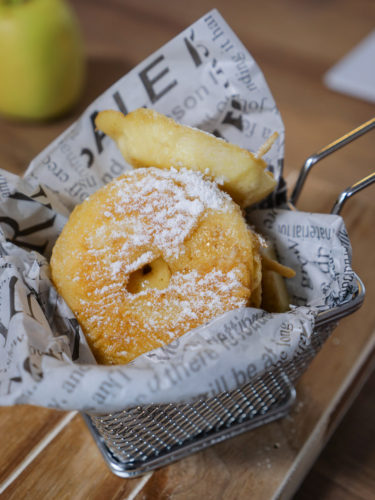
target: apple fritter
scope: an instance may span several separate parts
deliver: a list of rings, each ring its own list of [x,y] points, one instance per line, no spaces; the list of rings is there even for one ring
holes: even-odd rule
[[[245,149],[197,129],[176,123],[174,120],[151,109],[140,108],[126,115],[118,111],[108,110],[100,112],[96,118],[96,127],[115,140],[125,160],[134,167],[147,167],[152,166],[164,169],[174,168],[178,170],[184,168],[199,171],[219,182],[221,188],[229,194],[242,208],[260,201],[275,189],[276,182],[272,174],[266,170],[266,163],[262,158],[254,155]]]
[[[284,278],[293,278],[296,274],[294,270],[279,263],[272,245],[269,244],[260,250],[262,263],[262,282],[261,286],[262,292],[262,308],[267,311],[280,313],[289,310],[290,306],[290,301]]]

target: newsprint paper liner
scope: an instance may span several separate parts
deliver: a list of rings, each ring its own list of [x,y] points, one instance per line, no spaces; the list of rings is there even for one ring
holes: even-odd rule
[[[293,360],[310,341],[317,311],[340,304],[350,298],[355,286],[351,263],[351,248],[342,219],[338,216],[300,213],[271,207],[281,205],[286,195],[281,175],[283,156],[284,129],[279,113],[259,67],[217,11],[214,9],[136,67],[89,106],[80,119],[32,161],[24,177],[20,178],[5,171],[0,172],[1,273],[0,282],[0,401],[2,405],[27,404],[97,413],[109,413],[141,404],[177,402],[213,396],[222,391],[232,390],[273,367]],[[199,127],[255,152],[275,130],[280,137],[264,159],[279,180],[278,192],[259,209],[250,212],[251,222],[268,238],[274,242],[280,262],[296,270],[296,278],[287,281],[293,307],[286,314],[270,314],[258,309],[244,308],[231,311],[163,347],[146,354],[123,366],[97,366],[75,317],[51,284],[48,264],[53,245],[73,207],[101,186],[131,167],[125,163],[113,142],[93,126],[97,111],[114,108],[126,112],[141,106],[151,107],[189,125]]]

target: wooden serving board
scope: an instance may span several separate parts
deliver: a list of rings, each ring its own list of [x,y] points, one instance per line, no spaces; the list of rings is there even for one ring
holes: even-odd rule
[[[370,188],[349,201],[343,212],[353,246],[353,266],[367,288],[365,303],[358,312],[342,321],[297,385],[297,402],[288,417],[231,439],[138,479],[121,479],[110,473],[79,414],[32,407],[0,408],[0,495],[2,499],[38,498],[49,499],[201,499],[249,499],[289,498],[297,491],[299,500],[313,498],[306,489],[298,489],[301,482],[373,369],[375,352],[375,274],[374,189]],[[289,186],[293,184],[299,165],[312,153],[370,118],[374,113],[374,105],[330,92],[322,83],[323,73],[374,28],[375,3],[369,0],[344,0],[339,3],[287,0],[262,2],[191,0],[187,3],[149,0],[109,0],[105,2],[86,0],[70,0],[77,11],[85,39],[88,64],[87,89],[75,114],[53,122],[41,124],[25,124],[0,121],[0,166],[18,174],[22,173],[31,159],[71,123],[96,96],[148,55],[213,7],[219,10],[261,66],[281,112],[286,128],[285,171]],[[339,191],[374,170],[374,134],[331,156],[312,173],[298,207],[302,210],[328,213]],[[345,490],[344,479],[339,486],[331,485],[332,496],[317,485],[314,489],[314,498],[372,498],[375,487],[375,458],[370,434],[366,454],[357,450],[366,441],[347,441],[353,449],[345,449],[345,440],[341,447],[350,465],[345,471],[353,489]],[[367,404],[355,423],[368,431],[375,418],[373,405]],[[334,476],[341,457],[337,456],[326,474]],[[366,477],[355,473],[359,470],[366,470]],[[355,466],[351,460],[352,453],[357,459]],[[337,440],[346,438],[339,431]]]

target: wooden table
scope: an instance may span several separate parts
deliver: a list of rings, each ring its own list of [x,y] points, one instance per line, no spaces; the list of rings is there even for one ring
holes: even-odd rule
[[[370,188],[349,202],[343,212],[354,249],[353,266],[367,286],[367,299],[361,310],[341,323],[297,385],[298,400],[290,415],[286,418],[220,444],[138,479],[128,480],[117,478],[108,470],[79,414],[24,406],[0,409],[0,487],[4,499],[35,498],[83,499],[106,498],[157,499],[161,498],[186,499],[211,498],[248,499],[288,498],[298,490],[297,498],[371,498],[375,490],[375,472],[374,433],[375,409],[371,395],[374,377],[360,397],[361,407],[355,402],[351,412],[305,483],[298,489],[308,471],[370,374],[374,364],[375,334],[375,266],[373,249],[375,245],[374,219],[375,213],[374,189]],[[74,120],[90,101],[136,64],[213,7],[217,7],[261,66],[284,119],[286,130],[286,179],[292,183],[300,166],[307,156],[374,115],[374,105],[328,91],[321,82],[323,73],[374,28],[375,4],[372,0],[343,0],[339,2],[296,1],[291,0],[262,2],[239,0],[225,1],[191,0],[187,2],[116,0],[79,0],[72,2],[78,13],[87,47],[88,79],[85,95],[75,113],[61,120],[43,124],[0,123],[0,166],[18,174],[22,173],[31,159]],[[299,204],[300,209],[327,212],[340,191],[374,169],[374,133],[332,156],[313,172]]]

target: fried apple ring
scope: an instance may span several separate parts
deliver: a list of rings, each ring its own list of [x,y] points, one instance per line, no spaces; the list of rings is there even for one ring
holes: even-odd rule
[[[54,247],[51,262],[52,279],[58,290],[75,314],[99,363],[110,364],[126,363],[143,353],[166,344],[188,331],[229,310],[250,304],[259,306],[259,301],[252,303],[252,291],[258,289],[261,279],[261,264],[257,237],[249,230],[239,208],[230,197],[200,173],[187,170],[164,170],[151,167],[130,171],[99,190],[74,209]]]

